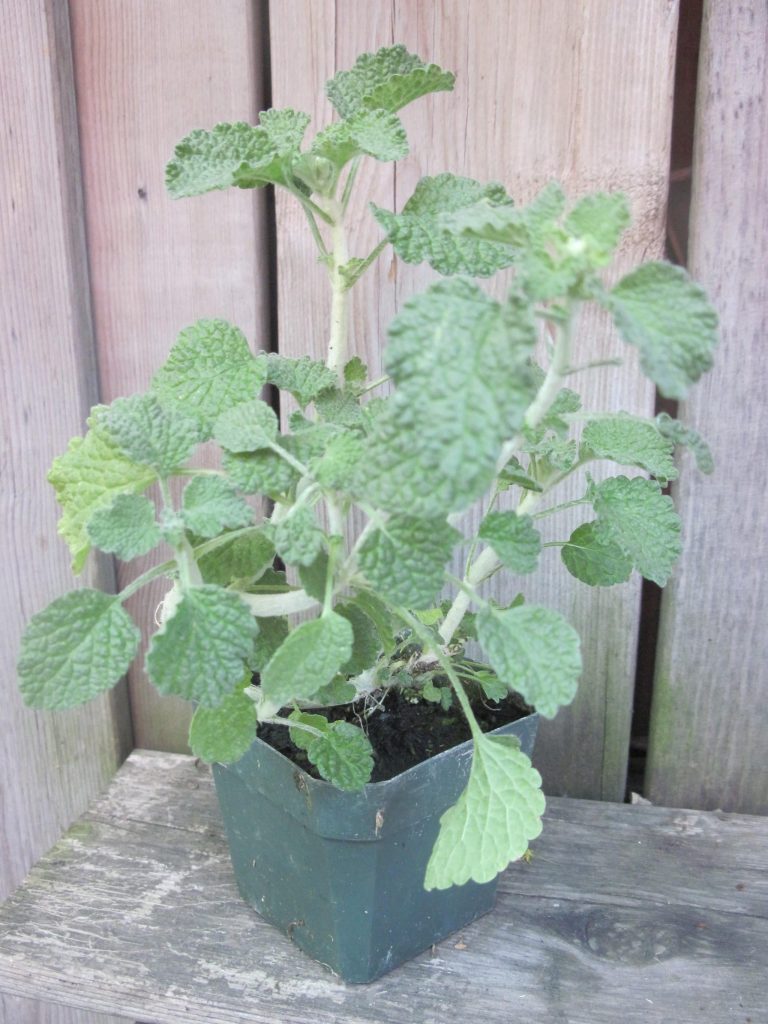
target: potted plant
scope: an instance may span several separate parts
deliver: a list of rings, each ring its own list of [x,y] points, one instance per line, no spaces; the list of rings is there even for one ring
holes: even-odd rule
[[[266,111],[256,127],[239,122],[192,133],[178,145],[166,173],[172,197],[270,184],[288,191],[303,210],[333,291],[327,361],[252,352],[240,330],[220,320],[203,320],[184,330],[146,391],[93,409],[85,436],[74,439],[49,472],[62,508],[60,527],[79,573],[92,545],[127,561],[165,544],[171,555],[115,595],[84,588],[67,594],[33,617],[23,639],[18,676],[29,706],[60,710],[91,699],[120,680],[136,652],[140,635],[123,606],[126,598],[160,575],[171,581],[145,666],[157,690],[196,702],[189,744],[214,770],[240,888],[247,900],[304,948],[350,981],[369,981],[491,907],[497,875],[540,833],[544,800],[530,755],[538,714],[550,717],[574,698],[581,667],[578,635],[558,613],[518,598],[503,606],[483,596],[483,583],[496,573],[532,574],[543,551],[537,521],[575,504],[584,508],[584,522],[558,544],[565,571],[591,587],[619,585],[635,571],[664,586],[680,549],[680,522],[662,486],[675,477],[674,446],[689,445],[705,472],[711,460],[699,435],[671,418],[582,411],[578,394],[564,386],[579,365],[578,312],[587,303],[602,305],[663,395],[677,400],[710,365],[717,319],[701,289],[682,270],[663,262],[644,263],[609,287],[601,277],[630,219],[625,197],[598,192],[569,205],[557,184],[546,187],[529,206],[516,207],[502,185],[444,174],[423,178],[399,214],[371,207],[385,237],[367,257],[350,256],[346,230],[361,159],[397,160],[409,149],[398,109],[427,93],[452,89],[454,76],[396,46],[363,56],[325,86],[339,117],[305,144],[309,116],[289,109]],[[365,365],[348,350],[348,306],[354,286],[388,244],[405,263],[427,262],[444,278],[407,301],[389,328],[385,378],[369,381]],[[496,302],[474,280],[506,267],[514,271],[507,297]],[[562,504],[551,494],[577,472],[585,475],[583,498]],[[283,424],[261,393],[268,384],[298,407]],[[599,459],[641,471],[594,481],[584,469]],[[197,446],[213,441],[222,452],[218,469],[190,463]],[[483,509],[477,533],[467,536],[464,513]],[[268,499],[268,515],[258,516],[246,495]],[[446,568],[459,550],[466,568],[453,576]]]

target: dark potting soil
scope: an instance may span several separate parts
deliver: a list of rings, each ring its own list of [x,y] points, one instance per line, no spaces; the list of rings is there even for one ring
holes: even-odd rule
[[[324,714],[330,721],[345,720],[364,729],[373,747],[374,763],[371,782],[385,781],[447,749],[463,743],[471,737],[470,729],[459,707],[454,705],[446,711],[439,704],[420,701],[413,703],[399,690],[389,690],[381,707],[364,719],[362,702],[325,709],[313,709],[312,714]],[[517,695],[512,694],[500,703],[473,702],[474,713],[483,731],[488,732],[528,715],[531,711]],[[288,728],[278,725],[264,724],[259,726],[257,736],[316,778],[321,778],[304,753],[291,742]]]

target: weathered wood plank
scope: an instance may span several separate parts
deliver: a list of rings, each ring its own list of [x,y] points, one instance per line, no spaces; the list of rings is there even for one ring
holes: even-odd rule
[[[3,143],[0,164],[0,277],[3,299],[0,305],[0,394],[2,486],[0,490],[0,556],[4,577],[0,590],[2,737],[0,745],[0,897],[13,890],[31,864],[84,809],[94,793],[104,786],[128,750],[127,705],[122,691],[64,715],[35,714],[23,706],[15,683],[19,636],[32,614],[75,585],[65,544],[55,536],[59,509],[45,475],[53,458],[64,450],[70,437],[82,431],[85,413],[95,397],[94,360],[69,31],[66,5],[53,1],[8,0],[0,11],[0,121]],[[106,562],[87,571],[83,583],[111,585],[111,572]]]
[[[709,1],[705,7],[698,91],[690,249],[690,271],[707,287],[720,314],[722,338],[713,369],[682,406],[680,416],[701,432],[713,448],[716,470],[710,479],[688,471],[675,488],[686,540],[682,563],[664,596],[652,715],[647,790],[654,802],[759,813],[768,811],[768,702],[768,632],[765,627],[768,598],[768,544],[765,526],[768,461],[766,455],[768,368],[765,358],[765,337],[768,330],[768,196],[764,182],[768,158],[768,110],[765,99],[768,46],[768,9],[764,3],[724,4]]]
[[[504,875],[495,912],[371,986],[346,986],[301,954],[238,899],[220,830],[207,825],[216,815],[208,771],[191,758],[135,752],[121,771],[108,797],[98,802],[35,869],[23,888],[0,911],[0,992],[55,1001],[94,1012],[131,1014],[157,1023],[306,1024],[442,1024],[446,1019],[587,1024],[701,1022],[765,1021],[764,978],[768,963],[768,883],[762,869],[768,849],[768,819],[552,799],[545,832],[535,845],[532,863],[516,865]]]
[[[365,213],[364,197],[401,208],[421,175],[448,169],[480,179],[502,179],[516,198],[525,202],[549,179],[560,179],[572,196],[593,188],[622,189],[630,196],[635,223],[622,253],[621,266],[661,252],[668,163],[677,3],[661,0],[640,4],[627,0],[590,0],[586,3],[484,0],[393,5],[385,0],[360,5],[347,0],[288,0],[272,6],[270,17],[274,103],[309,110],[315,118],[329,118],[330,108],[318,95],[319,85],[339,68],[349,67],[360,52],[400,41],[422,55],[458,72],[456,91],[423,100],[403,112],[414,154],[392,171],[370,161],[360,185],[359,212],[355,220],[354,254],[365,255],[378,238],[377,228]],[[540,581],[527,595],[554,605],[566,613],[585,638],[585,670],[580,695],[573,707],[542,727],[538,758],[549,792],[614,799],[623,796],[634,678],[639,584],[594,593],[566,576],[554,551],[547,550]],[[328,301],[326,282],[299,211],[283,201],[278,202],[280,350],[289,355],[324,355]],[[429,271],[400,265],[388,255],[361,285],[352,316],[352,348],[378,373],[387,322],[404,299],[436,276]],[[652,412],[653,389],[631,371],[636,364],[630,354],[624,375],[602,370],[575,380],[588,406]],[[615,340],[604,319],[590,316],[583,323],[587,345],[583,360],[617,354]],[[577,521],[563,518],[554,527],[560,540]],[[519,581],[508,581],[494,596],[513,596]],[[498,293],[505,279],[503,275],[492,286]]]
[[[134,1024],[134,1018],[119,1017],[100,1013],[93,1013],[80,1009],[74,1010],[70,1008],[12,996],[4,996],[0,993],[0,1024]]]
[[[264,193],[221,192],[177,202],[165,195],[164,168],[177,142],[191,130],[227,120],[253,121],[261,104],[261,25],[258,6],[243,0],[164,0],[114,0],[106,4],[72,0],[71,5],[85,189],[88,239],[102,400],[145,389],[181,329],[203,317],[221,317],[239,325],[256,348],[265,347],[268,322],[263,238]],[[137,743],[161,749],[185,750],[190,710],[181,700],[160,697],[146,681],[139,656],[131,673],[131,699]],[[158,582],[128,603],[146,635],[154,631],[154,611],[167,585]],[[119,572],[121,586],[149,565],[144,559]]]

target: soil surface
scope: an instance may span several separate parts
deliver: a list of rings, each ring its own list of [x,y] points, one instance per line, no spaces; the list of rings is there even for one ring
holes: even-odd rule
[[[345,720],[364,729],[373,747],[374,763],[371,782],[385,781],[445,750],[449,749],[470,739],[470,729],[460,709],[456,705],[445,711],[439,704],[420,701],[413,703],[398,690],[392,689],[387,694],[381,708],[364,719],[362,702],[325,709],[312,709],[312,713],[323,714],[331,721]],[[531,711],[516,694],[498,703],[475,702],[472,707],[483,731],[488,732],[528,715]],[[315,768],[308,760],[305,753],[291,742],[288,728],[268,724],[259,726],[258,736],[315,778],[320,778]]]

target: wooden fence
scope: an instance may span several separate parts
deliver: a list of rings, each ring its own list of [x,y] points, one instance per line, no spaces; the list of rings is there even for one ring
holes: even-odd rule
[[[255,116],[267,101],[330,117],[318,85],[363,52],[396,42],[457,72],[456,93],[437,95],[403,112],[414,154],[396,167],[366,166],[364,188],[379,204],[400,206],[422,174],[445,170],[501,180],[521,202],[554,178],[573,196],[596,187],[627,192],[635,223],[621,252],[620,265],[661,255],[664,241],[678,0],[271,0],[6,0],[0,11],[2,174],[2,565],[2,694],[0,894],[8,891],[109,777],[132,745],[184,751],[189,711],[180,701],[159,698],[136,668],[125,690],[63,715],[32,714],[19,703],[14,670],[19,634],[28,616],[71,585],[67,551],[55,538],[56,506],[44,475],[53,457],[80,431],[89,405],[142,389],[181,328],[206,315],[237,322],[258,350],[275,343],[283,354],[321,354],[327,303],[323,277],[296,209],[278,200],[275,254],[265,194],[233,191],[175,203],[165,196],[162,170],[175,142],[194,127]],[[768,563],[761,512],[766,492],[766,365],[761,346],[765,326],[768,134],[764,97],[768,12],[762,0],[731,5],[708,0],[705,11],[700,73],[690,262],[721,311],[723,332],[716,368],[682,412],[710,441],[718,464],[715,477],[701,478],[688,466],[676,495],[685,522],[686,554],[663,599],[646,794],[657,802],[764,813],[768,808],[767,642]],[[530,596],[559,606],[585,638],[585,670],[577,702],[542,729],[537,756],[549,793],[622,800],[627,770],[640,613],[640,584],[594,591],[569,579],[553,557]],[[360,288],[353,324],[354,350],[377,370],[386,323],[403,299],[433,276],[386,258]],[[655,393],[638,375],[599,371],[583,390],[585,404],[652,415]],[[609,325],[597,316],[584,325],[595,357],[615,352]],[[356,252],[367,252],[377,230],[362,209]],[[106,560],[87,571],[84,581],[110,582],[116,570]],[[142,625],[150,623],[158,592],[131,608]]]

